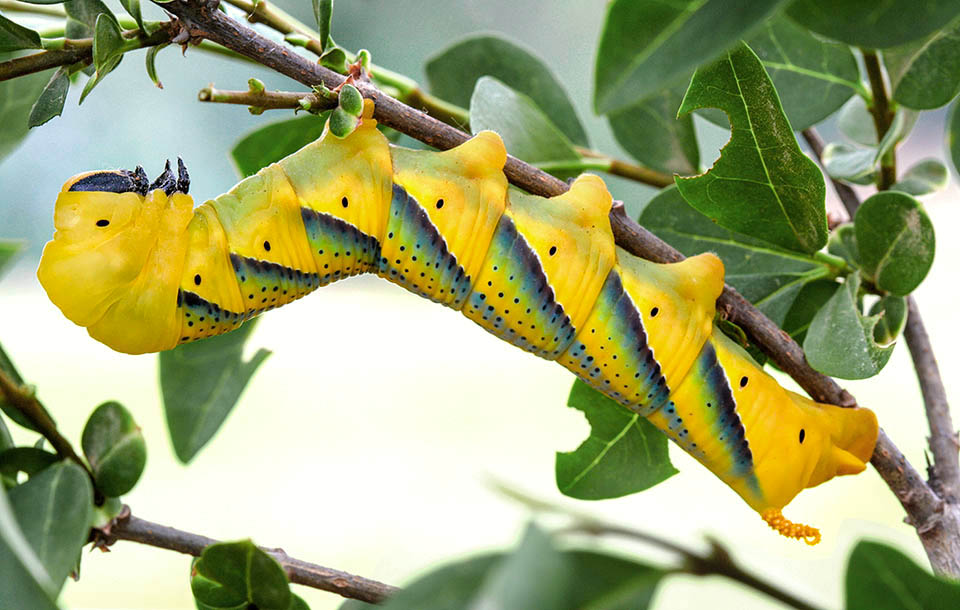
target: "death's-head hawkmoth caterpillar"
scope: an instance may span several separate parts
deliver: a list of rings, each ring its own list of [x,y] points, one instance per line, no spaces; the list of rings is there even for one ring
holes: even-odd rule
[[[92,172],[69,179],[56,201],[54,238],[45,248],[37,275],[49,296],[70,320],[87,328],[93,338],[128,354],[157,351],[231,330],[249,318],[289,302],[340,278],[370,272],[459,311],[493,334],[539,356],[557,361],[598,390],[648,419],[725,482],[782,534],[815,542],[820,536],[816,529],[788,522],[779,511],[801,491],[840,475],[862,472],[876,442],[878,427],[872,411],[821,404],[784,389],[714,325],[715,302],[723,287],[723,265],[715,255],[703,254],[669,266],[647,262],[615,247],[608,216],[612,200],[601,178],[584,174],[564,194],[547,200],[509,188],[502,170],[507,156],[500,136],[488,131],[447,152],[413,151],[389,145],[372,118],[372,102],[367,101],[360,127],[343,140],[329,134],[194,209],[185,174],[168,171],[151,185],[140,170]]]

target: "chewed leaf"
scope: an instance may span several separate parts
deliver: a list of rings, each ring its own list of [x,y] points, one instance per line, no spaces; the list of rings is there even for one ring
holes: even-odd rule
[[[878,300],[871,308],[869,312],[870,316],[880,315],[880,319],[874,329],[874,338],[879,345],[887,345],[894,342],[905,326],[908,311],[906,298],[898,296],[887,296]]]
[[[723,227],[760,239],[787,249],[810,253],[819,250],[827,241],[826,213],[824,204],[825,188],[822,174],[816,164],[801,151],[772,84],[756,55],[745,45],[741,44],[717,61],[697,70],[680,109],[680,115],[701,108],[719,108],[727,114],[732,128],[731,137],[712,168],[702,175],[675,179],[681,194],[695,208]]]
[[[892,352],[893,346],[879,346],[874,338],[874,330],[880,316],[863,316],[858,306],[858,293],[861,282],[860,274],[849,275],[846,282],[815,315],[809,327],[803,346],[810,365],[824,374],[845,379],[862,379],[874,376],[885,366]]]
[[[591,427],[591,434],[574,452],[556,454],[556,483],[561,492],[568,496],[583,499],[601,499],[617,497],[641,491],[661,482],[677,472],[668,458],[666,437],[643,417],[626,409],[611,399],[594,390],[578,379],[572,387],[568,405],[583,411]]]

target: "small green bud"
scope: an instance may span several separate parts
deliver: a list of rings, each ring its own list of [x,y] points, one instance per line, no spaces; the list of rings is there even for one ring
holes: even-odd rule
[[[365,49],[360,49],[357,53],[356,58],[356,62],[360,64],[364,71],[365,72],[369,73],[370,69],[371,61],[371,55],[369,51]]]
[[[361,94],[357,88],[350,84],[345,84],[341,89],[339,95],[339,107],[349,114],[357,117],[361,116],[363,108],[363,99]]]
[[[118,497],[130,491],[138,481],[144,469],[146,460],[146,447],[142,433],[129,412],[121,404],[110,401],[102,404],[91,414],[83,430],[81,443],[83,451],[92,470],[97,488],[105,495],[111,497]]]
[[[253,115],[262,115],[265,110],[265,108],[257,106],[249,106],[248,109],[249,113]]]
[[[302,97],[298,101],[300,108],[306,111],[310,111],[312,106],[310,99],[306,97]]]
[[[264,92],[265,88],[264,83],[260,80],[256,78],[250,78],[248,81],[249,91],[253,93],[260,93]]]
[[[345,138],[355,130],[359,123],[359,119],[343,110],[340,106],[332,111],[330,116],[329,123],[330,132],[335,136],[339,138]]]

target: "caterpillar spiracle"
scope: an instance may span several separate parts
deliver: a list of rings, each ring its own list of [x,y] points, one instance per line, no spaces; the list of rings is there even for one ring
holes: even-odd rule
[[[501,339],[565,367],[603,394],[645,417],[732,488],[782,534],[816,543],[818,530],[786,520],[780,512],[801,490],[865,468],[879,431],[872,411],[818,403],[784,389],[714,325],[715,302],[723,287],[724,266],[714,254],[702,254],[674,264],[652,264],[615,247],[608,215],[613,200],[601,178],[583,174],[565,194],[547,200],[510,188],[502,170],[507,156],[500,136],[487,131],[446,152],[415,151],[392,146],[377,129],[369,99],[359,127],[343,140],[325,132],[320,139],[235,185],[229,192],[194,208],[185,171],[178,178],[169,169],[153,184],[139,171],[95,171],[72,177],[55,201],[55,237],[45,247],[37,275],[50,298],[67,317],[114,350],[130,353],[154,352],[232,330],[250,318],[294,300],[338,279],[371,272],[429,299],[455,309]]]

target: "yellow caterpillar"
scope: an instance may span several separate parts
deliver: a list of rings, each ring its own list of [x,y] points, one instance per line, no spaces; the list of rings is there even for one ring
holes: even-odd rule
[[[54,239],[46,245],[37,275],[49,296],[70,320],[87,328],[93,338],[128,354],[158,351],[235,329],[245,320],[289,302],[338,279],[371,271],[426,298],[456,309],[498,337],[570,369],[588,384],[648,419],[725,482],[782,534],[816,543],[817,529],[788,522],[779,511],[800,491],[841,475],[862,472],[873,450],[879,428],[871,410],[823,405],[783,389],[714,326],[715,302],[723,287],[723,265],[715,255],[703,254],[669,266],[647,262],[616,248],[608,219],[612,199],[601,178],[584,174],[564,194],[547,200],[509,188],[502,170],[507,155],[499,135],[486,131],[447,152],[412,151],[391,146],[375,127],[372,102],[367,101],[359,128],[343,140],[328,134],[194,210],[182,165],[179,179],[169,169],[149,187],[143,170],[90,172],[67,181],[56,202]]]

